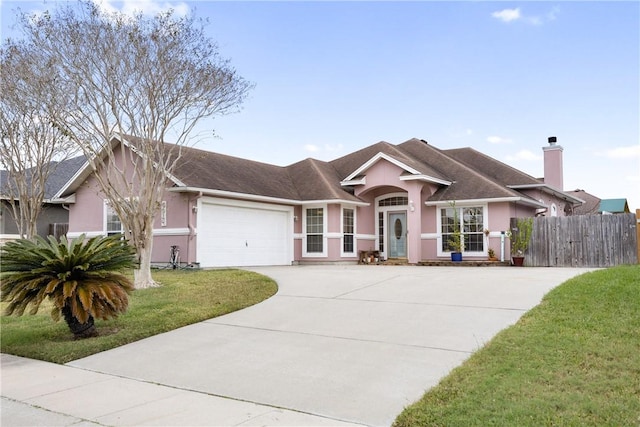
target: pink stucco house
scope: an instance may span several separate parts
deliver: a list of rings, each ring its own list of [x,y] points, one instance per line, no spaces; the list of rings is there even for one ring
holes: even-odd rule
[[[409,263],[450,258],[449,235],[454,206],[464,223],[465,259],[487,259],[489,247],[509,260],[508,238],[503,249],[501,232],[508,230],[510,217],[559,216],[570,215],[583,201],[563,189],[562,148],[553,136],[543,149],[545,178],[537,179],[471,148],[441,150],[420,139],[411,139],[398,145],[380,142],[329,162],[308,159],[282,167],[190,148],[183,148],[182,161],[169,182],[154,228],[153,263],[168,263],[171,245],[179,246],[182,264],[198,264],[202,267],[277,265],[313,262],[358,262],[360,251],[377,251],[381,259],[401,259]],[[106,234],[120,229],[119,223],[93,181],[91,169],[87,165],[58,194],[59,199],[69,200],[69,236]]]

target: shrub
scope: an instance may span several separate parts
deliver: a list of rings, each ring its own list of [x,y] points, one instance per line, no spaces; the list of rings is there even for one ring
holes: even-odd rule
[[[63,316],[75,338],[83,338],[97,335],[94,325],[94,317],[106,320],[126,311],[128,304],[128,295],[133,289],[133,284],[130,278],[120,272],[135,265],[135,251],[118,235],[106,237],[100,236],[87,239],[83,235],[69,242],[64,236],[59,243],[52,235],[46,240],[38,236],[32,240],[21,239],[7,243],[0,251],[2,262],[0,274],[2,295],[1,300],[8,303],[5,314],[21,316],[29,306],[31,314],[36,314],[42,302],[47,298],[53,305],[51,316],[55,322]]]

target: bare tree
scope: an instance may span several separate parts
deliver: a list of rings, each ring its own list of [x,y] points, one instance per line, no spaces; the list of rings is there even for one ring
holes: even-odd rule
[[[55,116],[60,107],[59,103],[63,98],[54,96],[51,88],[56,87],[55,75],[49,71],[43,57],[32,51],[24,43],[8,41],[4,46],[0,47],[0,101],[0,166],[7,171],[7,178],[5,182],[0,183],[0,192],[3,200],[7,200],[21,237],[31,238],[37,234],[37,220],[42,211],[46,192],[47,181],[59,164],[74,152],[73,145],[60,129],[55,126]]]
[[[69,107],[58,118],[57,124],[81,146],[96,174],[102,191],[121,221],[126,236],[137,250],[140,264],[135,274],[136,289],[157,285],[151,277],[151,258],[154,216],[158,213],[164,191],[172,171],[180,160],[180,147],[186,144],[191,131],[202,118],[237,111],[252,85],[237,75],[227,60],[220,57],[217,45],[204,34],[204,22],[191,17],[176,17],[171,11],[149,18],[139,14],[134,16],[102,12],[92,2],[87,1],[58,9],[52,14],[22,16],[21,25],[30,44],[55,64],[56,73],[63,82]],[[116,135],[129,144],[111,144]],[[163,143],[171,137],[172,144]]]

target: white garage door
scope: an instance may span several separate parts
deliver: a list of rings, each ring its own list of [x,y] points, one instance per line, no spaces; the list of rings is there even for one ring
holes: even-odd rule
[[[290,265],[293,259],[292,217],[294,208],[289,207],[247,202],[236,202],[202,199],[198,213],[197,242],[197,256],[201,267]]]

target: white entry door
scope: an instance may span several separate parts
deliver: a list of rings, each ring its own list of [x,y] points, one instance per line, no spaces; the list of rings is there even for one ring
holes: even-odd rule
[[[388,245],[389,249],[388,258],[403,258],[407,257],[407,242],[406,235],[407,237],[406,222],[406,212],[390,212],[388,215]]]

